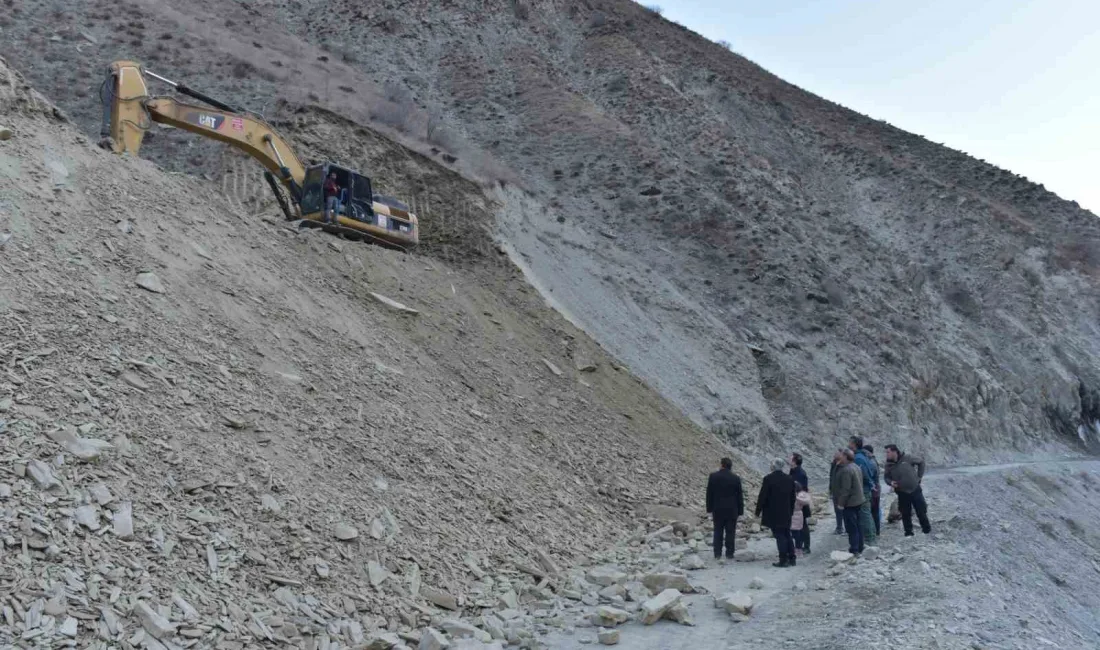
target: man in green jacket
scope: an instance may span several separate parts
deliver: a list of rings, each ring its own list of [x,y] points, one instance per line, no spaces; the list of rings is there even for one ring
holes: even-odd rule
[[[859,523],[860,509],[864,502],[864,495],[862,487],[863,480],[862,471],[854,462],[854,454],[849,450],[844,450],[837,453],[835,460],[839,467],[832,481],[831,490],[837,506],[842,509],[845,527],[849,541],[849,552],[856,554],[862,553],[864,549],[864,542],[862,533]]]
[[[884,475],[887,482],[894,488],[898,496],[898,503],[906,536],[913,536],[912,514],[915,509],[923,533],[928,534],[932,531],[927,514],[927,506],[921,487],[921,483],[925,470],[925,462],[920,458],[901,452],[895,444],[886,445],[887,462]]]

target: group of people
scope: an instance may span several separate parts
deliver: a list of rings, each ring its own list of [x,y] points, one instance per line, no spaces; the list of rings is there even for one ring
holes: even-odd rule
[[[880,495],[882,480],[897,496],[897,504],[906,537],[914,535],[912,517],[915,510],[922,531],[926,534],[932,532],[921,487],[925,466],[922,459],[902,452],[893,444],[886,446],[886,464],[882,473],[872,445],[866,445],[860,436],[852,436],[847,447],[835,453],[830,471],[829,494],[836,516],[836,535],[848,534],[849,552],[858,555],[875,542],[881,531]],[[781,567],[795,566],[800,555],[810,553],[810,534],[808,520],[811,514],[808,477],[800,454],[793,454],[788,461],[777,459],[771,465],[771,472],[763,479],[755,510],[762,526],[770,529],[776,541],[779,558],[772,566]],[[713,552],[716,560],[729,559],[734,557],[736,525],[745,510],[741,480],[732,470],[731,459],[722,458],[719,470],[709,476],[706,494],[706,507],[714,522]]]

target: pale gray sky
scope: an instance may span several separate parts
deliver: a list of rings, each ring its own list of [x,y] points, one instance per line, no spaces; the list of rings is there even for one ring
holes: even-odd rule
[[[821,96],[1030,178],[1100,214],[1100,0],[885,0],[877,2],[852,0],[775,0],[771,2],[740,0],[663,0],[664,15],[713,40],[729,40],[732,49],[788,81]]]

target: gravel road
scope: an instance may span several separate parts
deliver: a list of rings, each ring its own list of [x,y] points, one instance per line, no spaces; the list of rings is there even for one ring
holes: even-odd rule
[[[957,468],[929,474],[925,484],[934,534],[904,538],[900,523],[884,526],[877,560],[864,559],[834,568],[829,553],[847,546],[843,537],[832,534],[831,522],[824,521],[815,536],[814,553],[793,569],[773,569],[774,546],[765,540],[753,542],[750,548],[768,552],[763,561],[709,567],[693,575],[711,594],[684,596],[696,624],[690,628],[664,620],[649,628],[633,622],[622,627],[620,647],[630,650],[737,648],[775,646],[808,649],[861,648],[1073,648],[1100,647],[1100,630],[1095,613],[1100,610],[1099,517],[1100,461],[1046,462]],[[711,602],[713,595],[740,590],[751,592],[755,605],[749,622],[735,623]],[[595,629],[582,629],[547,638],[549,648],[579,648],[595,642]],[[750,590],[747,585],[757,576],[765,582],[764,590]]]

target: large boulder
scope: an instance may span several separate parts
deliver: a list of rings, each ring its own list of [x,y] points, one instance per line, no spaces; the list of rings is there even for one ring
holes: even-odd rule
[[[645,601],[642,605],[642,616],[641,620],[644,625],[652,625],[662,618],[669,609],[680,602],[682,596],[681,592],[675,589],[665,589],[656,596]]]

